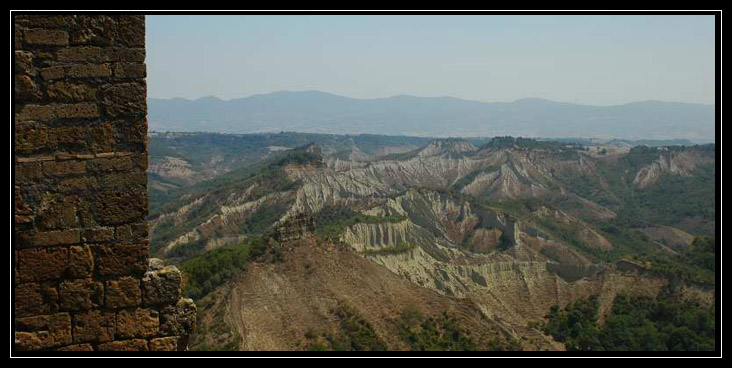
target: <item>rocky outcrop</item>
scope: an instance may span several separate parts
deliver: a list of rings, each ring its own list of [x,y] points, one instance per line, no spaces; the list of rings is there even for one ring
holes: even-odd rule
[[[662,174],[681,176],[688,176],[698,166],[703,163],[707,163],[711,160],[704,157],[697,152],[689,151],[683,152],[662,152],[654,162],[641,168],[636,174],[633,183],[641,188],[645,188],[656,183]]]

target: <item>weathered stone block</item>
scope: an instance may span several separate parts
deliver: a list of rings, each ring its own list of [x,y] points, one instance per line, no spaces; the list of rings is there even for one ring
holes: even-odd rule
[[[65,230],[42,232],[27,232],[19,234],[20,245],[29,247],[52,246],[78,244],[80,241],[80,234],[79,230],[74,229],[72,230]]]
[[[149,226],[146,222],[134,224],[123,225],[116,227],[116,239],[121,242],[141,241],[147,238],[149,231]]]
[[[72,83],[64,81],[58,81],[47,86],[47,95],[50,101],[57,102],[72,102],[91,101],[95,98],[96,90],[93,86],[84,84]]]
[[[77,18],[75,22],[71,24],[70,41],[73,44],[110,45],[115,39],[117,35],[117,26],[116,22],[111,16],[105,15],[84,15]]]
[[[56,349],[58,351],[94,351],[94,348],[89,344],[75,344],[77,345],[72,345],[66,346]]]
[[[94,177],[77,177],[75,178],[69,178],[59,181],[57,188],[58,192],[67,194],[74,192],[87,192],[90,190],[94,190],[98,185],[97,179]]]
[[[61,62],[79,62],[102,63],[108,61],[108,55],[105,53],[103,48],[94,46],[78,46],[76,47],[69,47],[61,49],[57,52],[57,60]]]
[[[144,62],[145,60],[146,53],[144,48],[113,47],[111,48],[105,48],[105,52],[109,61],[115,61],[138,62]]]
[[[152,270],[145,273],[142,279],[143,305],[148,306],[154,305],[171,304],[175,303],[180,299],[181,293],[181,288],[182,276],[179,270],[173,266],[169,266],[159,270]]]
[[[113,246],[101,245],[97,247],[98,251],[97,266],[99,275],[104,277],[109,276],[119,276],[142,275],[146,270],[147,258],[149,250],[147,244],[118,244]]]
[[[31,153],[47,148],[49,143],[48,134],[48,128],[34,125],[32,124],[15,124],[15,153]]]
[[[43,170],[45,175],[52,176],[60,176],[73,175],[84,174],[86,171],[86,163],[83,161],[48,161],[43,163]]]
[[[98,228],[96,229],[88,229],[81,232],[81,241],[87,243],[91,243],[106,242],[114,240],[114,228]]]
[[[147,122],[144,120],[137,120],[129,124],[122,126],[116,126],[118,134],[125,138],[125,142],[128,144],[141,144],[145,146],[147,142]]]
[[[74,78],[87,78],[104,77],[108,77],[112,75],[111,68],[109,64],[76,64],[70,66],[67,72],[67,76]]]
[[[96,202],[96,206],[98,221],[104,225],[114,225],[127,223],[144,221],[147,213],[148,205],[147,193],[143,186],[137,190],[126,188],[114,188],[101,190]],[[109,184],[102,181],[102,185]]]
[[[95,153],[106,152],[110,152],[114,150],[115,141],[114,134],[114,130],[111,123],[103,123],[101,124],[96,124],[88,128],[89,135],[88,142],[88,147],[90,151]]]
[[[19,122],[29,121],[48,122],[58,119],[87,118],[94,118],[99,117],[99,112],[95,103],[77,103],[75,104],[28,105],[25,105],[20,112],[16,114],[16,121]]]
[[[136,189],[140,192],[146,192],[146,173],[141,171],[134,171],[136,172],[116,173],[106,173],[98,178],[101,187],[122,188],[132,190]]]
[[[71,278],[82,278],[91,277],[94,265],[94,258],[90,248],[87,244],[83,246],[71,246],[69,249],[69,264],[68,273]]]
[[[131,157],[116,157],[112,158],[101,158],[90,162],[90,169],[97,171],[131,171],[133,167],[132,166],[132,161]]]
[[[16,101],[25,101],[29,102],[38,101],[42,97],[42,93],[40,89],[34,81],[27,75],[15,75],[14,81],[14,85],[15,95]]]
[[[162,336],[185,336],[191,333],[195,327],[197,310],[195,305],[192,300],[188,298],[184,298],[179,300],[177,304],[173,306],[168,306],[161,308],[160,315],[160,332]]]
[[[101,344],[97,347],[99,351],[148,351],[148,347],[147,340],[141,339],[133,339],[131,340],[125,340],[115,341],[107,343]]]
[[[54,107],[56,118],[60,119],[81,118],[95,118],[99,117],[99,113],[96,103],[87,103],[65,104],[55,104]]]
[[[144,83],[124,83],[108,85],[104,87],[100,90],[101,102],[105,112],[108,116],[113,118],[122,117],[144,117],[146,109],[146,87]]]
[[[60,79],[66,77],[66,68],[62,66],[53,66],[45,68],[40,70],[40,74],[42,78],[48,81]]]
[[[148,156],[145,154],[138,154],[133,157],[134,164],[137,169],[142,171],[146,171],[148,167]]]
[[[61,46],[68,45],[69,41],[69,37],[67,32],[63,30],[51,29],[26,29],[24,32],[24,41],[29,44],[52,45]]]
[[[155,336],[158,334],[160,322],[158,312],[151,309],[138,308],[133,310],[123,310],[117,313],[116,337],[120,338],[151,337]]]
[[[31,121],[44,121],[42,122],[51,121],[54,117],[54,113],[52,107],[48,105],[24,105],[16,115],[16,122]]]
[[[150,351],[178,351],[178,345],[179,337],[165,337],[163,338],[157,338],[150,340]]]
[[[15,182],[25,184],[29,182],[35,181],[43,176],[42,167],[42,162],[17,162],[14,166],[15,170]]]
[[[14,185],[14,214],[19,215],[27,215],[32,213],[32,211],[26,203],[21,190],[20,186]]]
[[[60,303],[61,310],[80,311],[101,307],[103,300],[103,287],[102,283],[94,281],[91,279],[75,279],[77,280],[66,281],[62,282],[59,287]]]
[[[45,230],[49,229],[72,228],[77,226],[78,222],[76,215],[76,205],[78,202],[78,198],[71,196],[60,196],[56,194],[46,193],[43,197],[37,212],[38,219],[37,224],[39,229]]]
[[[119,17],[118,26],[118,32],[117,43],[123,45],[133,47],[141,47],[145,45],[145,23],[144,16],[138,15],[124,15]]]
[[[114,340],[116,321],[116,314],[113,312],[105,312],[97,310],[93,310],[82,313],[78,313],[73,316],[73,343],[86,342],[98,342],[102,343]]]
[[[35,316],[30,317],[16,318],[15,323],[15,346],[20,350],[37,350],[55,347],[72,343],[71,320],[68,313],[58,313],[58,314]]]
[[[113,309],[129,307],[136,307],[141,305],[142,297],[140,285],[140,281],[136,278],[128,277],[123,277],[118,280],[111,280],[106,282],[105,297],[105,306],[108,308]]]
[[[30,27],[39,28],[64,28],[73,22],[73,16],[69,15],[37,15],[28,15],[24,16],[23,20],[26,26]]]
[[[46,282],[44,283],[29,283],[16,285],[15,290],[15,317],[22,317],[43,314],[58,313],[58,291],[55,282]]]
[[[26,249],[17,251],[18,262],[17,269],[20,282],[35,282],[59,279],[65,274],[68,266],[68,249],[64,248],[38,248],[34,249]]]
[[[16,50],[14,54],[14,73],[21,73],[26,74],[32,76],[36,76],[36,71],[33,65],[33,59],[34,61],[33,53],[26,51]]]
[[[120,78],[146,78],[146,68],[144,63],[133,63],[124,62],[113,64],[113,76]]]
[[[59,127],[49,128],[49,140],[53,145],[68,149],[70,148],[74,150],[84,149],[86,146],[86,141],[87,129],[83,126],[63,126]]]

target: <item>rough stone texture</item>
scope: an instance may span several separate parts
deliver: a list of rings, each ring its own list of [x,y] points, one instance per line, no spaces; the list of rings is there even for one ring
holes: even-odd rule
[[[177,302],[181,296],[181,288],[182,276],[179,270],[174,267],[169,266],[158,270],[153,270],[146,272],[142,279],[143,303],[144,306],[171,304]]]
[[[117,315],[117,323],[116,336],[122,338],[147,337],[152,337],[157,335],[159,331],[159,315],[156,310],[139,308],[134,310],[122,310]]]
[[[190,331],[195,325],[196,319],[196,307],[192,300],[188,298],[184,298],[179,300],[175,306],[168,306],[161,308],[160,321],[160,330],[162,334],[167,336],[184,335],[186,331]]]
[[[73,321],[73,339],[75,343],[84,342],[108,342],[114,340],[116,321],[116,316],[114,312],[103,312],[98,310],[95,310],[84,313],[79,313],[74,316]]]
[[[105,291],[105,306],[108,308],[117,308],[132,307],[140,305],[142,296],[140,286],[140,280],[132,277],[124,277],[116,280],[107,281]]]
[[[149,344],[150,350],[155,351],[177,351],[178,349],[179,337],[166,337],[162,338],[152,339]]]
[[[115,341],[107,343],[101,344],[97,347],[99,351],[145,351],[149,350],[147,340],[143,339],[133,339],[131,340],[125,340]]]
[[[98,308],[102,305],[103,295],[103,287],[101,282],[94,281],[91,279],[78,279],[76,280],[64,281],[59,285],[60,303],[61,310],[76,311],[81,311]]]
[[[14,223],[12,240],[14,277],[14,350],[103,351],[184,350],[195,323],[196,309],[191,300],[180,299],[181,275],[175,267],[167,267],[158,260],[149,261],[149,228],[145,220],[148,212],[147,179],[147,128],[145,46],[145,16],[129,15],[13,15],[14,30],[13,94],[14,132]]]
[[[15,346],[21,350],[36,350],[67,345],[72,342],[71,324],[70,315],[66,313],[54,314],[20,318],[15,319]]]

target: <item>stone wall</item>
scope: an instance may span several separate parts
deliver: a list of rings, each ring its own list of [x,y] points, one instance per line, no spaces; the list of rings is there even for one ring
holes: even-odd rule
[[[149,259],[147,182],[145,173],[148,163],[146,140],[145,16],[129,15],[14,15],[14,226],[13,241],[15,350],[184,350],[196,316],[195,304],[180,296],[181,273],[176,269]]]

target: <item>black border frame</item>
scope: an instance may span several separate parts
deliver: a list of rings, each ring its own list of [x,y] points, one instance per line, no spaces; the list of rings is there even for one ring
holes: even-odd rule
[[[502,352],[490,351],[454,352],[446,351],[430,352],[408,351],[356,352],[265,351],[194,351],[172,352],[106,352],[18,351],[14,345],[14,312],[15,291],[13,285],[13,267],[10,271],[11,297],[11,357],[213,357],[398,357],[547,357],[558,358],[581,357],[722,357],[721,304],[721,224],[717,221],[715,227],[717,261],[715,275],[715,315],[717,325],[715,351],[711,352],[687,352],[683,351],[661,352],[631,351],[589,352],[567,351],[514,351]],[[716,46],[715,63],[715,166],[715,190],[721,195],[721,100],[721,66],[722,10],[583,10],[576,11],[566,10],[454,10],[342,10],[328,11],[319,8],[318,10],[263,10],[167,11],[155,10],[119,11],[113,10],[75,11],[57,10],[47,11],[11,10],[10,38],[11,46],[10,64],[11,104],[11,121],[14,121],[15,113],[13,79],[13,67],[15,46],[13,40],[14,26],[13,15],[38,14],[46,15],[61,14],[101,14],[111,12],[118,14],[157,15],[416,15],[671,15],[715,15],[715,42]],[[15,124],[11,128],[12,139],[11,172],[11,198],[14,197],[13,185],[15,176],[14,160]],[[716,202],[715,215],[721,219],[721,196]],[[14,216],[11,203],[11,229],[14,225]],[[15,262],[11,245],[10,252],[11,262],[14,266]],[[11,230],[11,242],[15,241],[15,232]]]

